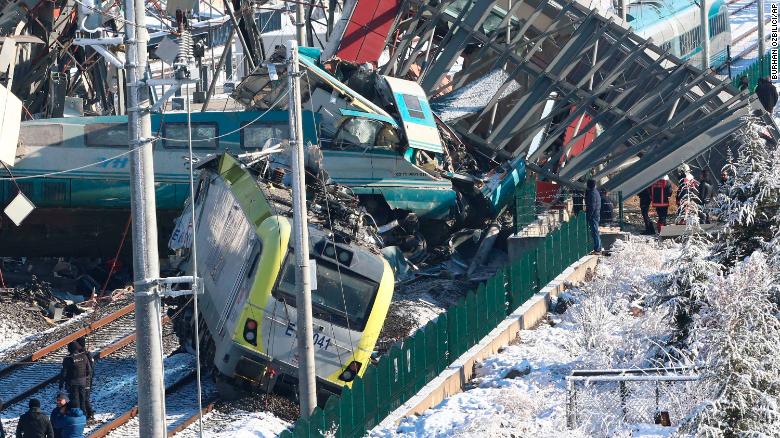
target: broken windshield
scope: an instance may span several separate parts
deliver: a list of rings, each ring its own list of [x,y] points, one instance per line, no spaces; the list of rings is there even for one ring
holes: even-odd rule
[[[316,272],[316,288],[311,291],[314,317],[321,320],[328,321],[351,330],[362,331],[370,314],[371,307],[378,289],[377,283],[355,274],[345,267],[338,268],[334,265],[321,259],[317,259]],[[291,251],[287,258],[277,290],[285,294],[284,298],[289,304],[294,305],[296,295],[294,255]]]
[[[336,134],[334,141],[334,146],[339,149],[358,148],[362,150],[375,145],[376,135],[382,127],[383,123],[378,121],[362,118],[348,118],[341,126]]]

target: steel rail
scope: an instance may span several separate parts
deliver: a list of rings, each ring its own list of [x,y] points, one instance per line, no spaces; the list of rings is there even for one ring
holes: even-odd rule
[[[23,400],[29,396],[34,394],[43,388],[57,381],[60,377],[59,372],[46,379],[28,388],[4,401],[3,410]],[[134,342],[136,338],[136,332],[134,331],[120,339],[109,344],[92,353],[92,357],[96,360],[102,359],[116,352]],[[162,317],[162,325],[170,321],[169,316]],[[129,312],[124,312],[121,316],[126,316]],[[119,311],[125,310],[129,305]],[[108,323],[100,325],[103,327]]]
[[[0,378],[20,367],[37,361],[83,336],[90,334],[99,329],[134,311],[136,305],[132,303],[76,331],[65,336],[34,352],[1,369],[0,370]]]
[[[210,412],[215,408],[216,398],[215,398],[206,402],[206,403],[201,412],[197,410],[190,416],[186,419],[177,423],[176,427],[175,427],[167,432],[167,435],[169,438],[184,430],[191,425],[198,421],[200,414],[204,415]]]
[[[89,438],[102,438],[108,435],[109,433],[125,424],[138,415],[138,406],[136,405],[103,425],[99,428],[88,435]],[[165,394],[167,396],[194,380],[195,376],[195,370],[187,374],[165,389]]]

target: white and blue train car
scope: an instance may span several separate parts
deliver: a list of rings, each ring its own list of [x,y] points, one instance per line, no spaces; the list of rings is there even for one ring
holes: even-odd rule
[[[692,0],[667,0],[663,1],[640,1],[628,4],[627,20],[630,26],[641,36],[645,38],[652,38],[653,42],[663,49],[669,49],[671,53],[684,60],[689,60],[692,64],[697,66],[701,64],[701,47],[702,35],[700,11],[699,3]],[[709,20],[710,66],[716,68],[724,64],[728,58],[727,49],[731,42],[731,36],[728,7],[723,0],[715,0],[710,5],[708,13]]]

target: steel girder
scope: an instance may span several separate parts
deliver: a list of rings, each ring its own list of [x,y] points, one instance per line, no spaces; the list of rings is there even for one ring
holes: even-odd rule
[[[445,86],[442,81],[459,58],[463,57],[463,69],[451,77],[455,90],[473,83],[497,69],[504,69],[503,82],[495,84],[495,91],[485,106],[459,116],[451,122],[455,130],[470,142],[497,157],[508,158],[527,154],[532,139],[540,130],[547,133],[538,149],[527,159],[560,176],[574,180],[593,175],[607,179],[606,188],[624,191],[624,197],[634,194],[683,162],[699,157],[710,148],[724,142],[745,123],[740,117],[749,113],[749,98],[715,77],[678,59],[618,24],[579,4],[565,0],[515,0],[507,14],[505,0],[447,0],[429,3],[421,0],[407,0],[407,10],[395,29],[400,38],[389,42],[390,60],[382,69],[387,74],[406,75],[415,63],[422,67],[418,81],[430,96],[440,96]],[[586,132],[597,126],[603,131],[586,150],[559,168],[558,162]],[[579,129],[567,144],[561,144],[562,134],[579,119]],[[553,99],[553,110],[543,119],[542,112],[546,102]],[[586,113],[592,121],[588,124],[581,121]]]

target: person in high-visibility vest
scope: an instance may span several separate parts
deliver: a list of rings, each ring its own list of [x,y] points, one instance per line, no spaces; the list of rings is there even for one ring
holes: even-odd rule
[[[658,180],[651,185],[651,205],[655,208],[658,218],[657,227],[660,234],[662,227],[666,225],[667,216],[668,216],[669,201],[672,194],[672,185],[667,174],[663,178]]]

